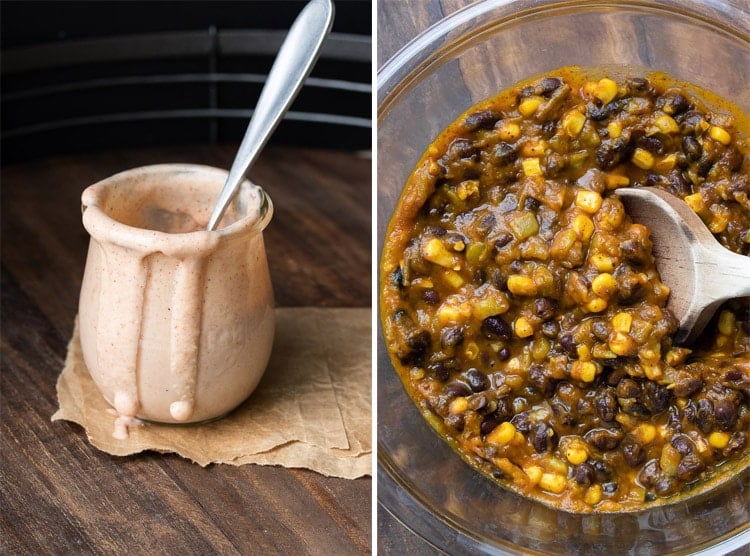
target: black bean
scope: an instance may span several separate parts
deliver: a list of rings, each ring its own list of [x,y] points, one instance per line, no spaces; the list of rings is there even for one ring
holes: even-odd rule
[[[525,210],[534,211],[538,209],[541,204],[538,200],[532,197],[527,197],[524,201],[524,208]]]
[[[702,154],[702,147],[700,143],[694,137],[690,136],[684,136],[682,140],[682,149],[689,160],[693,162],[699,160]]]
[[[616,139],[604,141],[596,150],[596,158],[597,166],[603,170],[611,170],[620,163],[629,158],[633,146],[624,138],[621,137]]]
[[[490,383],[488,379],[485,374],[474,368],[471,368],[466,373],[466,377],[470,387],[473,392],[480,392],[486,390],[490,387]]]
[[[535,88],[538,94],[543,95],[548,95],[557,89],[562,85],[562,79],[555,77],[546,77],[541,79]]]
[[[642,388],[643,392],[643,396],[642,398],[648,410],[652,413],[659,413],[663,411],[668,407],[670,399],[670,395],[669,391],[666,387],[654,382],[649,381],[644,383]]]
[[[467,116],[464,122],[465,127],[470,130],[483,129],[487,129],[492,128],[495,124],[502,116],[499,112],[488,110],[484,110],[470,114]]]
[[[670,477],[666,475],[661,475],[656,481],[654,486],[654,490],[657,494],[661,496],[665,496],[673,492],[677,486],[675,481]]]
[[[615,418],[617,410],[617,403],[613,388],[605,388],[597,398],[596,403],[596,410],[597,414],[602,421],[608,422],[612,422]]]
[[[745,446],[747,442],[747,435],[745,432],[737,431],[732,434],[729,441],[727,445],[723,450],[723,456],[728,457],[740,452]]]
[[[695,445],[693,441],[686,434],[680,434],[673,437],[671,441],[671,445],[682,455],[685,456],[694,453],[695,449]]]
[[[436,305],[440,303],[440,296],[437,290],[431,288],[427,288],[422,291],[422,298],[425,303],[429,305]]]
[[[643,418],[651,416],[651,414],[647,407],[641,402],[632,398],[619,398],[618,402],[622,411],[629,415]]]
[[[402,266],[398,266],[391,274],[390,278],[392,283],[400,290],[404,289],[404,285],[403,278],[404,280],[403,271]]]
[[[676,432],[682,432],[682,426],[680,414],[679,410],[680,409],[673,405],[669,407],[667,421],[667,426],[672,430]]]
[[[690,103],[684,95],[676,91],[668,91],[656,100],[655,107],[671,115],[676,115],[686,111],[690,108]]]
[[[609,329],[607,325],[603,319],[595,319],[592,324],[592,332],[597,339],[604,341],[608,339],[609,333]]]
[[[629,94],[634,95],[634,94],[647,91],[649,87],[649,81],[643,78],[628,78],[625,83]]]
[[[636,467],[642,463],[645,459],[647,454],[645,448],[637,442],[631,439],[627,439],[621,446],[624,460],[631,467]]]
[[[546,423],[541,422],[533,429],[532,436],[532,443],[537,453],[544,453],[552,448],[554,432]]]
[[[513,235],[507,232],[501,232],[496,239],[493,245],[494,251],[498,251],[510,243],[513,239]]]
[[[720,398],[714,401],[714,413],[717,423],[722,429],[727,430],[732,429],[737,422],[738,416],[737,406],[730,399],[724,398]]]
[[[591,462],[591,463],[596,475],[598,481],[603,482],[608,481],[612,476],[612,470],[610,466],[606,463],[600,460],[595,460]]]
[[[674,387],[673,389],[675,396],[682,398],[686,398],[700,391],[703,387],[703,380],[699,377],[685,371],[679,371],[676,376],[674,382]]]
[[[484,319],[482,325],[482,330],[485,335],[490,338],[494,338],[504,340],[509,340],[512,335],[512,330],[509,324],[505,322],[501,316],[495,315],[496,316],[491,316]]]
[[[510,144],[500,141],[493,149],[490,158],[490,163],[496,166],[503,166],[511,163],[515,161],[519,152],[516,147]]]
[[[509,359],[510,357],[510,349],[507,347],[503,347],[497,352],[497,356],[500,361],[505,361]]]
[[[464,333],[462,327],[458,326],[454,326],[441,329],[441,344],[443,348],[454,348],[459,345],[464,341]]]
[[[559,332],[559,328],[558,324],[554,321],[548,320],[541,325],[541,331],[544,336],[550,339],[556,338]]]
[[[443,361],[439,361],[428,366],[428,371],[431,371],[437,380],[443,382],[447,381],[450,377],[450,371]]]
[[[544,366],[534,362],[529,369],[529,379],[531,383],[544,397],[549,397],[554,393],[557,381],[552,378],[547,370]]]
[[[453,381],[446,386],[444,391],[446,395],[452,397],[467,396],[471,394],[471,389],[466,383],[458,381]]]
[[[646,463],[641,469],[638,474],[638,480],[645,488],[653,488],[662,475],[658,460],[653,459]]]
[[[611,481],[613,482],[607,482],[602,484],[602,491],[607,495],[611,495],[615,493],[618,488],[618,486],[617,482]]]
[[[447,234],[447,230],[445,227],[436,225],[427,225],[424,230],[424,235],[429,235],[437,237],[443,237]]]
[[[574,478],[578,484],[587,486],[594,482],[595,476],[595,472],[593,467],[589,462],[585,462],[576,466],[573,473]]]
[[[666,151],[666,147],[664,141],[655,135],[653,136],[645,136],[640,138],[637,143],[637,146],[652,153],[659,154],[664,154]]]
[[[446,424],[451,427],[460,432],[464,430],[465,424],[465,417],[463,413],[457,413],[459,414],[450,413],[446,419]]]
[[[684,135],[689,134],[694,134],[696,127],[704,118],[703,114],[694,110],[692,110],[685,113],[680,117],[681,125],[681,131]]]
[[[667,191],[675,195],[683,198],[692,192],[690,185],[683,175],[681,171],[677,170],[672,170],[666,177],[667,186],[666,187]]]
[[[482,435],[487,435],[498,426],[501,424],[502,420],[496,414],[492,414],[485,417],[480,426],[480,431]]]
[[[526,411],[515,414],[511,420],[511,423],[515,426],[516,430],[525,434],[529,432],[531,423],[528,412],[524,412]]]
[[[690,481],[694,479],[705,469],[705,465],[701,459],[695,454],[690,454],[683,458],[678,466],[677,473],[678,478],[684,481]]]
[[[577,347],[574,339],[572,334],[567,333],[560,336],[560,344],[563,349],[569,356],[573,358],[577,358]]]
[[[697,406],[697,411],[695,417],[695,424],[704,434],[708,434],[713,429],[714,423],[714,407],[712,402],[708,398],[699,399]]]
[[[475,229],[478,234],[485,236],[492,231],[495,225],[496,221],[496,217],[491,213],[483,215]]]
[[[448,162],[453,160],[470,158],[477,152],[477,148],[467,139],[463,138],[456,138],[451,143],[444,158],[447,158]]]
[[[534,306],[534,311],[535,315],[543,321],[547,321],[552,318],[555,314],[555,304],[549,299],[545,297],[535,299]]]
[[[618,447],[624,436],[624,434],[620,429],[600,428],[596,428],[585,433],[584,437],[587,442],[598,449],[604,451],[612,450]]]
[[[640,395],[641,390],[637,382],[629,378],[624,378],[618,383],[616,391],[618,398],[635,398]]]
[[[498,398],[497,403],[496,415],[502,420],[505,421],[509,420],[513,415],[513,408],[512,401],[507,397],[501,397],[503,398]]]

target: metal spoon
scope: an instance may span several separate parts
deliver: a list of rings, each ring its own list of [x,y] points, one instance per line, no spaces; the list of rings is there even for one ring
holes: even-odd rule
[[[214,230],[229,204],[236,194],[246,174],[298,93],[316,60],[333,23],[334,8],[331,0],[311,0],[300,13],[290,29],[273,64],[227,178],[208,223],[207,230]]]
[[[750,258],[730,251],[719,244],[702,220],[684,201],[664,191],[653,188],[624,188],[617,191],[632,219],[650,228],[656,265],[662,280],[671,290],[667,306],[678,320],[680,325],[674,343],[687,343],[695,339],[705,327],[721,303],[729,299],[750,296]]]

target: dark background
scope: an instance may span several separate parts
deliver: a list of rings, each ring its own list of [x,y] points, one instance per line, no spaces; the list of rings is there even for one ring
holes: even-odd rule
[[[239,142],[284,34],[307,2],[290,0],[200,1],[140,1],[54,2],[5,0],[0,5],[0,33],[2,92],[0,155],[4,164],[52,155],[140,146]],[[347,149],[370,148],[371,86],[371,2],[360,0],[337,0],[334,28],[310,79],[271,141],[279,143]]]

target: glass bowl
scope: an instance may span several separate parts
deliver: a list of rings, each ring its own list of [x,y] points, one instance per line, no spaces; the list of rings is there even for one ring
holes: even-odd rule
[[[433,26],[397,53],[378,73],[378,253],[382,251],[385,231],[403,186],[419,158],[436,135],[466,109],[521,80],[561,67],[573,65],[662,71],[724,97],[750,115],[750,14],[719,0],[620,0],[598,1],[490,0],[470,5]],[[407,395],[390,361],[380,332],[378,340],[378,500],[395,517],[434,546],[450,554],[471,553],[527,554],[598,553],[647,555],[677,553],[723,554],[750,544],[750,473],[747,468],[722,486],[685,501],[635,513],[582,515],[557,511],[503,489],[469,467],[431,429]]]

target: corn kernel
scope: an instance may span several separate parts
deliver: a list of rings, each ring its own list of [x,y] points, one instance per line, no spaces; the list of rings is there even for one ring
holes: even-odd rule
[[[460,200],[464,200],[479,193],[479,180],[465,180],[459,184],[456,188],[456,195]]]
[[[718,234],[724,231],[728,225],[728,217],[724,214],[714,214],[708,224],[708,227],[713,234]]]
[[[507,421],[502,423],[486,435],[486,442],[500,446],[506,446],[515,436],[516,430],[513,424]]]
[[[674,347],[669,350],[665,356],[665,360],[668,365],[672,366],[676,366],[681,364],[685,361],[692,350],[686,348]]]
[[[614,359],[618,356],[610,350],[606,344],[597,343],[592,350],[592,356],[597,359]]]
[[[618,285],[617,280],[609,273],[604,272],[598,275],[592,280],[592,291],[598,296],[607,299],[614,293],[617,291]]]
[[[672,445],[667,443],[662,448],[659,464],[662,470],[667,476],[676,476],[681,459],[681,455]]]
[[[503,121],[497,130],[499,138],[504,141],[508,142],[512,142],[519,138],[521,133],[520,126],[513,122]]]
[[[715,448],[720,449],[724,449],[728,445],[730,438],[730,434],[726,432],[719,431],[715,431],[709,435],[708,440],[709,445]]]
[[[518,107],[519,112],[524,116],[528,117],[534,114],[540,105],[544,102],[544,98],[540,96],[534,95],[526,98],[521,101]]]
[[[610,102],[616,97],[618,90],[617,83],[611,79],[603,78],[597,83],[593,94],[597,98],[604,104],[608,104]]]
[[[645,170],[651,169],[654,166],[655,160],[652,154],[644,149],[640,148],[636,148],[633,154],[631,159],[633,163],[638,167]]]
[[[522,146],[521,151],[522,156],[529,157],[537,157],[542,156],[548,147],[549,146],[546,141],[542,140],[537,140],[535,141],[531,141],[526,143]]]
[[[664,375],[659,362],[658,361],[654,363],[644,363],[642,362],[641,366],[643,370],[645,375],[649,380],[654,381],[658,381],[662,379]]]
[[[685,197],[684,200],[690,207],[694,212],[698,213],[704,210],[705,206],[703,199],[700,193],[695,193]]]
[[[613,317],[612,321],[612,325],[613,329],[620,333],[625,334],[629,333],[631,328],[632,322],[632,314],[625,312],[619,312]]]
[[[537,294],[537,287],[533,279],[522,275],[510,275],[507,280],[507,286],[509,291],[515,295],[526,296],[533,296]]]
[[[513,446],[520,446],[525,444],[526,440],[524,436],[521,432],[517,431],[516,431],[510,443]]]
[[[605,272],[610,273],[614,271],[614,263],[612,259],[608,256],[598,253],[590,256],[590,263],[600,272]]]
[[[543,337],[534,341],[531,347],[531,355],[534,360],[538,362],[543,362],[549,352],[550,348],[551,348],[549,340]]]
[[[587,216],[583,214],[578,214],[573,221],[573,229],[581,240],[585,242],[590,239],[595,229],[593,221]]]
[[[596,364],[590,361],[585,361],[575,360],[571,366],[571,377],[582,382],[593,382],[596,376],[596,371],[597,369]]]
[[[449,269],[447,269],[442,273],[442,277],[445,282],[455,290],[459,289],[465,282],[463,278],[459,273]]]
[[[678,133],[680,130],[679,126],[675,120],[670,116],[666,114],[662,114],[656,118],[654,122],[654,126],[660,131],[665,134],[669,134]]]
[[[466,398],[462,396],[457,397],[450,403],[449,410],[451,413],[456,414],[464,413],[468,408],[468,402]]]
[[[576,352],[579,360],[584,361],[591,361],[591,350],[587,344],[582,344],[576,347]]]
[[[588,504],[593,506],[599,503],[602,499],[603,494],[601,485],[595,484],[588,488],[584,497],[584,501]]]
[[[675,166],[676,162],[676,154],[671,154],[664,157],[660,160],[655,163],[655,169],[660,172],[668,172],[672,170]]]
[[[582,441],[572,440],[565,449],[565,456],[569,463],[573,465],[579,465],[585,462],[588,458],[588,453],[585,445]]]
[[[530,485],[534,486],[538,484],[543,474],[543,470],[540,466],[532,465],[524,469],[525,472],[529,479]]]
[[[441,325],[451,324],[456,323],[461,321],[461,315],[458,307],[454,305],[450,304],[444,304],[438,309],[437,314],[438,320]]]
[[[464,351],[465,357],[469,360],[474,360],[479,354],[479,348],[475,342],[469,342],[466,347]]]
[[[632,432],[636,438],[641,444],[645,445],[649,444],[655,440],[657,432],[656,428],[653,424],[647,423],[642,423]]]
[[[538,484],[542,489],[557,494],[562,493],[565,488],[565,478],[561,475],[550,473],[543,473]]]
[[[601,208],[602,202],[602,198],[600,194],[594,191],[586,190],[580,190],[576,193],[575,204],[582,210],[590,214],[596,213]]]
[[[561,123],[563,129],[570,137],[574,138],[579,135],[586,121],[585,115],[576,109],[568,111],[562,118]]]
[[[720,333],[726,336],[730,336],[734,333],[736,320],[735,316],[733,312],[728,310],[723,310],[720,314],[718,322],[718,329]]]
[[[720,127],[713,125],[709,129],[709,136],[714,140],[724,145],[728,145],[731,141],[731,135],[727,131]]]
[[[409,374],[411,379],[414,380],[421,380],[425,375],[425,370],[422,368],[418,367],[414,367],[410,370]]]
[[[622,127],[621,123],[616,121],[611,121],[607,126],[607,130],[610,138],[614,139],[620,137],[622,131]]]
[[[525,338],[533,335],[534,331],[533,327],[529,321],[524,317],[522,316],[517,318],[514,324],[514,330],[517,336],[521,338]]]
[[[423,245],[422,252],[425,259],[441,266],[458,270],[460,267],[458,263],[458,259],[448,251],[440,239],[436,238],[431,238]]]
[[[540,163],[538,158],[527,158],[522,161],[522,166],[524,175],[528,177],[535,176],[543,174]]]
[[[606,184],[609,189],[616,189],[620,187],[624,187],[629,185],[630,181],[628,177],[623,175],[615,174],[607,174],[605,178]]]
[[[604,311],[607,307],[607,300],[599,297],[594,298],[584,305],[587,312],[594,313],[598,313]]]
[[[629,356],[634,354],[637,350],[637,346],[634,340],[628,335],[620,332],[616,332],[613,337],[608,343],[609,349],[616,354],[620,356]]]

